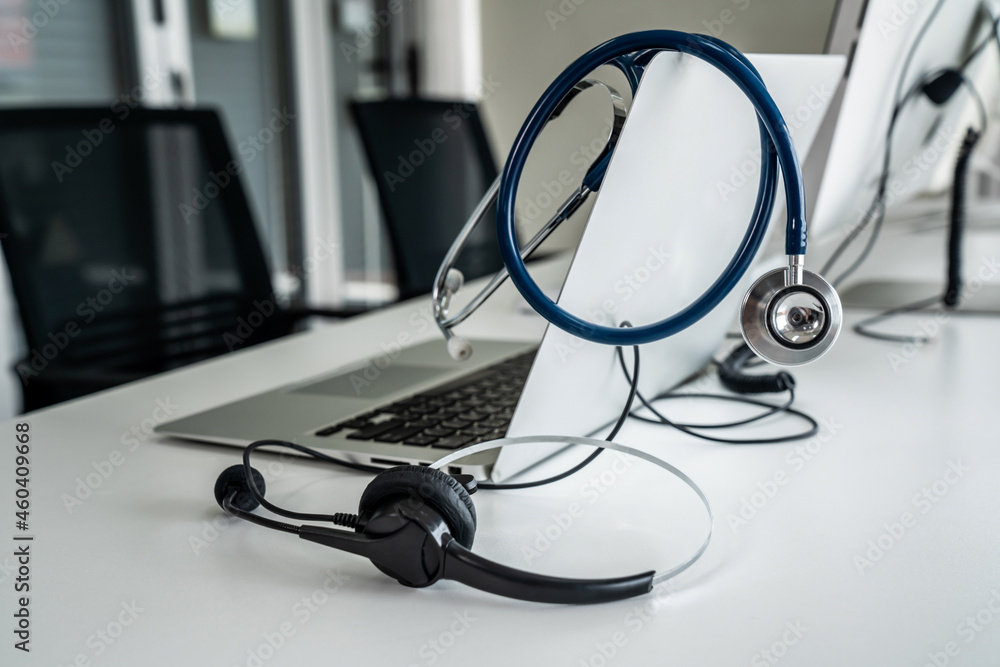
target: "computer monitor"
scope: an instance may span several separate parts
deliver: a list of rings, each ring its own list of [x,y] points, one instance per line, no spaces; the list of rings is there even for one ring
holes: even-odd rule
[[[902,2],[895,0],[843,0],[826,49],[831,52],[841,51],[852,55],[829,151],[824,164],[817,198],[809,219],[810,240],[842,235],[859,223],[874,198],[883,167],[883,153],[894,104],[894,96],[908,53],[938,1]],[[894,129],[887,205],[891,207],[941,184],[933,182],[941,162],[951,163],[962,142],[973,102],[967,91],[960,90],[945,104],[937,107],[923,94],[910,101],[901,112]],[[979,41],[990,34],[990,16],[982,0],[945,0],[914,52],[903,82],[904,92],[932,71],[959,65]],[[973,79],[983,57],[972,63],[967,72]]]
[[[401,299],[429,293],[440,264],[465,222],[498,174],[477,107],[474,103],[411,98],[352,102],[351,109],[377,189],[388,228]],[[482,223],[474,232],[456,266],[468,280],[493,273],[502,267],[494,226]],[[495,219],[494,211],[487,213],[486,220]]]

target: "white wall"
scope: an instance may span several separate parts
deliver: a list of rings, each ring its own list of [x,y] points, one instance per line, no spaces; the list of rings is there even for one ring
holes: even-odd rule
[[[460,99],[473,99],[477,96],[482,70],[481,11],[481,0],[422,0],[420,21],[423,46],[423,55],[421,76],[422,96]]]

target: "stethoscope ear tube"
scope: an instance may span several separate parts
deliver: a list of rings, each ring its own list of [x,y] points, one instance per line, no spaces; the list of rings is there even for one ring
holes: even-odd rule
[[[452,329],[466,319],[510,277],[505,267],[457,314],[449,315],[450,303],[464,281],[459,271],[454,266],[473,231],[496,201],[501,179],[499,175],[467,220],[442,262],[432,287],[433,316],[447,342],[450,356],[457,360],[465,360],[472,355],[471,343],[454,334]],[[578,83],[565,95],[549,120],[556,118],[582,92],[590,88],[602,88],[609,96],[612,108],[612,119],[604,148],[589,167],[581,185],[560,206],[554,214],[519,252],[522,261],[528,258],[561,223],[573,215],[600,186],[623,127],[627,112],[623,98],[614,88],[602,82],[591,79],[584,79]]]

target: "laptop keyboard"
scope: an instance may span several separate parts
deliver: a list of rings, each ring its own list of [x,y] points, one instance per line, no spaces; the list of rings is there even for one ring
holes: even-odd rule
[[[421,446],[452,450],[468,445],[504,437],[514,412],[536,352],[533,350],[427,391],[319,430],[314,435],[324,437],[336,435],[350,439]]]

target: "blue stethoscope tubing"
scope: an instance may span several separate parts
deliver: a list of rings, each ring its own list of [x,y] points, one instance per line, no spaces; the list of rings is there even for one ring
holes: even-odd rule
[[[586,53],[565,69],[543,94],[530,113],[515,140],[502,174],[498,196],[497,228],[501,257],[514,284],[531,306],[549,322],[570,334],[592,342],[620,346],[650,343],[676,334],[690,327],[710,312],[734,289],[749,267],[761,246],[774,206],[780,167],[784,180],[787,212],[786,255],[805,255],[807,238],[804,189],[799,161],[786,123],[758,73],[749,60],[731,46],[713,37],[668,30],[652,30],[627,34],[610,40]],[[516,190],[528,155],[543,126],[564,97],[581,79],[602,65],[612,65],[623,71],[634,93],[644,66],[660,51],[673,51],[697,57],[725,73],[750,100],[757,113],[761,139],[761,166],[757,197],[750,223],[738,249],[718,279],[689,306],[658,322],[627,328],[601,326],[582,319],[562,309],[546,296],[530,276],[520,256],[515,221]]]

